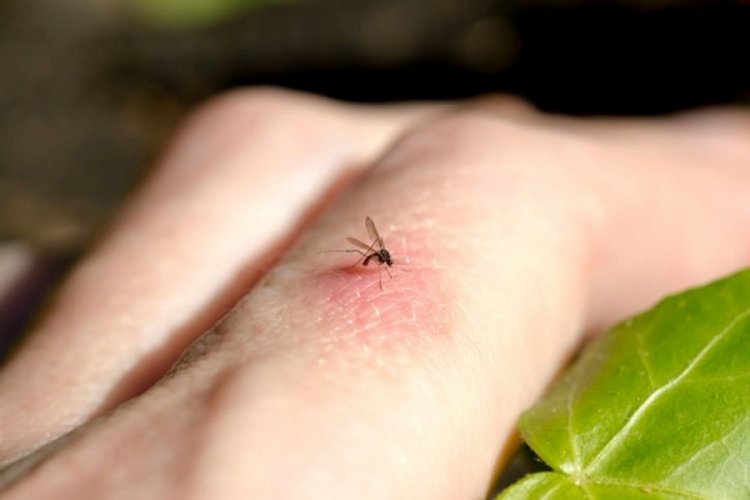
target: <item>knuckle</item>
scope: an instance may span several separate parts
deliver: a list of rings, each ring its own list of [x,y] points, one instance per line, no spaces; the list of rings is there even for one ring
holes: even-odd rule
[[[188,121],[188,131],[192,128],[202,131],[208,128],[220,128],[226,133],[235,135],[245,140],[255,140],[281,133],[293,140],[297,136],[313,132],[320,128],[313,125],[332,121],[334,114],[322,99],[291,91],[269,87],[265,88],[243,89],[230,91],[213,98],[199,108]]]
[[[397,172],[404,184],[428,186],[431,198],[441,197],[443,206],[455,211],[457,205],[473,215],[475,209],[484,214],[492,210],[518,210],[523,207],[545,214],[557,214],[574,210],[577,214],[600,214],[601,201],[595,191],[591,166],[601,154],[591,140],[579,135],[524,121],[515,120],[474,109],[462,109],[444,116],[409,132],[383,160],[384,176],[393,176]],[[472,193],[471,203],[466,203],[466,193]]]
[[[528,126],[523,123],[471,109],[461,109],[444,115],[410,130],[397,142],[388,159],[397,162],[441,164],[452,165],[472,163],[483,163],[490,159],[495,160],[502,153],[506,153],[527,141],[526,137],[533,133]]]
[[[333,106],[323,99],[291,91],[273,88],[256,88],[229,91],[214,97],[202,105],[189,116],[172,141],[165,157],[165,170],[199,171],[208,166],[214,168],[236,168],[237,160],[248,157],[260,151],[284,151],[288,153],[301,153],[329,139],[338,122],[338,114]]]
[[[313,99],[291,91],[270,87],[247,89],[237,89],[228,91],[211,98],[194,112],[191,120],[198,122],[210,122],[240,119],[244,121],[251,121],[258,120],[264,122],[278,118],[285,119],[299,110],[300,105]]]

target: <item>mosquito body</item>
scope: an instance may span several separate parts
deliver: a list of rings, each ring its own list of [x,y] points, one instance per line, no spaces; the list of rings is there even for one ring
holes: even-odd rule
[[[393,264],[393,260],[390,252],[386,249],[383,238],[379,234],[373,220],[369,217],[365,217],[365,224],[367,231],[372,243],[368,245],[360,240],[352,237],[347,238],[347,241],[353,245],[359,247],[359,250],[352,250],[359,253],[363,256],[362,263],[365,267],[373,259],[377,261],[378,265],[386,264],[390,268]]]
[[[352,267],[361,264],[366,267],[372,260],[379,266],[385,265],[386,270],[391,277],[390,271],[387,269],[393,266],[394,262],[392,256],[385,246],[384,240],[380,235],[372,219],[369,216],[365,218],[365,224],[368,235],[371,241],[369,245],[361,240],[351,237],[346,238],[348,242],[358,248],[346,250],[336,250],[343,252],[357,252],[363,257],[355,263]],[[382,291],[382,281],[380,277],[380,266],[378,270],[379,286]]]

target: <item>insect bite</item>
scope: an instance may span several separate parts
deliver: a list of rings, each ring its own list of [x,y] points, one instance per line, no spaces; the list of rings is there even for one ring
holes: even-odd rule
[[[366,267],[371,261],[378,265],[378,276],[380,289],[383,290],[380,272],[380,267],[384,265],[387,273],[392,277],[388,268],[393,266],[394,262],[391,254],[385,246],[384,240],[380,235],[372,219],[369,216],[365,218],[365,226],[369,237],[371,241],[370,245],[356,238],[348,237],[346,241],[358,248],[355,249],[341,250],[332,250],[335,252],[354,252],[359,253],[362,257],[355,263],[351,267],[361,264]]]

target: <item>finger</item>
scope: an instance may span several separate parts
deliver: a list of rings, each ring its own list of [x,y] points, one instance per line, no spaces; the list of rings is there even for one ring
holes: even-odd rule
[[[427,106],[396,107],[382,111],[354,110],[324,100],[271,90],[232,93],[209,104],[188,122],[147,184],[138,192],[108,235],[70,277],[50,312],[0,375],[0,422],[0,460],[60,434],[90,417],[139,393],[161,376],[186,346],[224,313],[282,250],[296,230],[339,185],[346,182],[389,137],[412,120],[429,111]]]
[[[606,168],[607,176],[599,176],[593,187],[608,194],[608,224],[604,229],[597,252],[600,272],[592,296],[591,331],[600,331],[611,324],[648,306],[660,297],[717,277],[747,264],[750,256],[750,241],[744,236],[750,223],[747,194],[750,187],[750,140],[750,116],[733,109],[691,112],[655,120],[611,121],[607,123],[580,123],[581,133],[594,138],[611,152]]]
[[[750,114],[739,109],[716,108],[681,113],[660,118],[629,119],[625,118],[576,119],[551,115],[538,115],[534,122],[537,127],[568,135],[588,148],[595,144],[594,153],[603,152],[599,174],[590,177],[592,191],[607,193],[607,225],[599,238],[601,242],[596,253],[600,272],[591,300],[589,328],[591,333],[599,332],[620,319],[646,307],[661,296],[710,279],[747,263],[749,244],[740,240],[747,220],[746,194],[748,189],[750,148]],[[717,245],[730,231],[740,231],[729,239],[740,244]],[[660,271],[643,274],[643,265]]]
[[[711,167],[744,172],[748,171],[747,157],[748,143],[747,138],[750,133],[750,115],[741,109],[724,107],[689,111],[657,118],[609,118],[575,119],[551,115],[537,115],[537,126],[547,126],[556,131],[567,131],[573,134],[593,140],[605,147],[629,150],[629,154],[668,154],[672,160],[710,167],[718,157],[722,160]]]

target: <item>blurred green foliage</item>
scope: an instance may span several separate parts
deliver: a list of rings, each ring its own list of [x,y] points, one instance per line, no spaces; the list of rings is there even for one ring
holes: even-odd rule
[[[144,23],[158,28],[179,29],[187,29],[207,26],[227,20],[252,8],[279,1],[277,0],[127,0],[130,8],[138,19]]]

